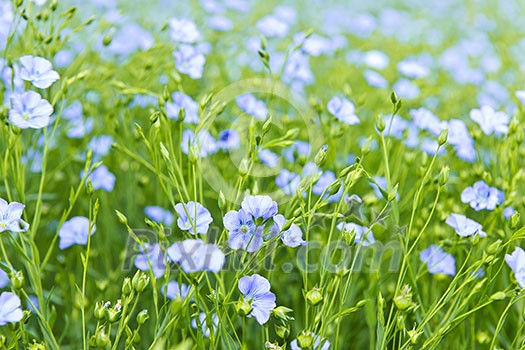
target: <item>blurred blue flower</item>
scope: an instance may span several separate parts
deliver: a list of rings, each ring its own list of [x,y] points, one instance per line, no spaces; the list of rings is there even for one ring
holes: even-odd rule
[[[261,120],[265,120],[268,115],[268,111],[265,103],[261,100],[256,99],[254,95],[248,94],[243,95],[239,96],[235,99],[237,104],[242,111],[256,118]]]
[[[221,131],[218,136],[217,142],[217,146],[223,150],[236,149],[240,148],[240,137],[236,130],[232,129],[227,129],[222,131]]]
[[[365,52],[362,56],[361,59],[363,63],[371,68],[379,70],[385,69],[388,65],[390,60],[388,56],[383,52],[378,50],[373,50]]]
[[[95,169],[88,177],[92,184],[94,190],[102,189],[107,192],[112,192],[115,184],[116,178],[114,174],[109,171],[105,165],[101,165]],[[82,170],[81,176],[83,176],[83,172]]]
[[[412,100],[418,98],[420,94],[420,89],[417,84],[407,79],[399,79],[393,84],[393,89],[399,97],[405,100]]]
[[[445,252],[439,247],[435,245],[431,245],[426,249],[420,252],[420,259],[422,262],[427,264],[427,267],[430,274],[444,274],[452,276],[455,276],[456,272],[455,261],[454,257],[452,255]]]
[[[196,139],[194,132],[188,129],[183,131],[182,139],[181,144],[181,149],[184,154],[189,154],[190,147],[196,151],[196,154],[203,158],[209,155],[216,153],[218,148],[216,140],[213,137],[207,130],[200,130]]]
[[[473,186],[465,188],[461,194],[461,201],[466,204],[469,204],[473,209],[477,211],[485,209],[487,210],[491,210],[495,209],[497,205],[503,203],[504,199],[503,192],[494,187],[490,187],[483,181],[481,180],[476,182]]]
[[[525,90],[520,90],[515,92],[515,95],[521,103],[525,106]]]
[[[217,272],[221,270],[225,262],[225,256],[219,247],[213,244],[207,244],[203,241],[199,239],[188,239],[181,242],[177,242],[173,244],[167,249],[167,253],[171,261],[179,264],[184,272],[189,273],[204,271]]]
[[[439,136],[442,131],[447,128],[447,123],[440,120],[434,113],[423,107],[418,109],[412,109],[409,113],[413,119],[416,126],[420,129],[425,130],[429,132],[436,137]]]
[[[204,66],[206,60],[203,54],[198,51],[195,47],[187,44],[181,44],[173,53],[176,62],[176,66],[177,70],[181,73],[186,74],[193,79],[198,79],[202,77]]]
[[[252,216],[255,219],[263,218],[261,219],[266,220],[277,214],[278,210],[277,202],[273,201],[271,197],[264,195],[255,195],[257,196],[247,195],[243,200],[241,204],[242,209],[248,214]]]
[[[258,154],[261,161],[264,164],[271,168],[275,168],[278,164],[280,159],[278,155],[271,151],[267,149],[263,149]]]
[[[479,109],[474,109],[470,111],[470,118],[477,123],[478,123],[485,135],[491,135],[493,134],[498,135],[507,134],[508,130],[508,124],[510,120],[509,116],[505,112],[501,111],[496,112],[492,107],[488,106],[483,106]]]
[[[180,229],[188,231],[192,234],[206,234],[213,219],[209,211],[203,206],[197,202],[191,201],[185,204],[181,203],[175,204],[175,210],[179,217],[177,221],[177,224]]]
[[[7,273],[2,269],[0,269],[0,288],[4,288],[9,285],[10,281],[10,279]]]
[[[275,37],[284,37],[288,33],[289,29],[289,24],[284,21],[273,15],[269,15],[259,20],[256,24],[257,29],[265,36],[270,38]]]
[[[258,228],[255,224],[252,216],[242,209],[238,211],[232,210],[225,214],[223,221],[224,226],[228,231],[229,235],[228,246],[235,250],[242,249],[248,252],[254,252],[260,249],[263,243],[263,238],[262,236],[264,228],[262,227]]]
[[[139,254],[135,257],[134,264],[139,270],[146,271],[150,271],[150,264],[151,266],[151,270],[156,278],[160,278],[164,275],[166,267],[166,256],[158,243],[149,244],[144,242],[144,248],[141,246],[139,246]]]
[[[285,169],[282,169],[279,174],[275,179],[276,185],[287,195],[295,195],[295,193],[300,184],[301,180],[300,176],[298,174],[289,171]]]
[[[162,292],[168,299],[173,300],[177,298],[185,299],[189,293],[190,289],[186,284],[182,283],[180,284],[176,281],[171,281],[164,286],[163,286],[161,290]]]
[[[485,237],[486,233],[482,231],[482,225],[473,220],[470,219],[465,216],[460,214],[453,213],[446,219],[446,223],[455,230],[458,235],[462,237],[466,237],[474,235],[478,235],[481,237]]]
[[[197,124],[199,121],[198,111],[199,107],[197,102],[196,102],[189,96],[181,92],[174,92],[172,95],[173,102],[166,102],[166,115],[170,118],[178,121],[180,109],[183,108],[184,110],[184,122],[192,124]]]
[[[384,117],[385,127],[385,134],[389,133],[390,136],[398,139],[402,139],[404,131],[409,127],[409,122],[397,114],[392,117],[392,115],[388,115]]]
[[[90,141],[88,145],[88,149],[92,149],[93,155],[93,160],[97,161],[106,156],[109,152],[114,141],[112,136],[108,135],[100,135],[93,137]]]
[[[301,158],[301,157],[305,158],[309,156],[311,149],[311,145],[307,142],[299,140],[295,141],[293,145],[285,148],[283,149],[282,154],[287,161],[290,162],[295,162],[295,161],[297,157]]]
[[[152,220],[158,223],[160,223],[166,226],[171,226],[173,222],[174,218],[173,214],[168,210],[165,209],[158,206],[146,206],[144,210],[145,214]]]
[[[504,216],[507,220],[511,218],[516,212],[516,211],[513,207],[509,206],[508,206],[503,210],[503,214]]]
[[[359,225],[354,223],[348,223],[342,222],[337,225],[337,227],[340,231],[355,235],[354,244],[361,244],[364,246],[369,246],[375,243],[375,238],[372,231],[368,227]]]
[[[525,288],[525,252],[521,247],[516,247],[512,254],[505,254],[505,260],[514,273],[515,278],[521,288]]]
[[[21,308],[21,303],[20,299],[16,294],[9,292],[2,292],[0,295],[0,326],[4,326],[8,323],[15,323],[21,321],[24,315],[24,314]]]
[[[195,23],[187,19],[183,19],[173,18],[169,20],[170,32],[170,36],[173,41],[177,43],[194,43],[200,39],[200,33]]]
[[[18,232],[25,232],[29,229],[29,224],[22,219],[22,215],[25,205],[17,202],[13,202],[9,203],[5,200],[0,197],[0,233],[5,231]]]
[[[294,248],[301,246],[307,245],[307,242],[302,239],[302,232],[299,226],[293,223],[288,230],[282,231],[283,228],[286,222],[287,221],[283,215],[278,214],[273,217],[274,223],[271,228],[271,233],[270,238],[280,233],[280,237],[284,245]]]
[[[73,245],[86,245],[88,241],[89,221],[87,217],[76,216],[65,222],[60,229],[58,233],[59,239],[59,248],[62,250],[68,248]],[[93,225],[92,229],[90,234],[93,235],[96,230],[96,225]]]
[[[335,95],[328,103],[327,107],[328,111],[340,121],[349,125],[359,124],[360,120],[355,113],[355,108],[354,104],[345,98],[341,98]]]
[[[365,79],[370,86],[375,87],[381,89],[387,88],[389,85],[388,81],[380,74],[372,70],[365,70],[363,73]]]
[[[41,97],[41,95],[33,91],[27,91],[21,94],[14,94],[12,97],[12,107],[9,111],[9,120],[12,124],[21,129],[31,128],[36,129],[40,129],[46,127],[50,122],[50,116],[53,112],[53,108],[49,102]]]
[[[230,19],[224,16],[220,15],[216,16],[213,16],[208,18],[207,23],[209,27],[217,31],[218,31],[224,32],[232,30],[234,25],[233,23]]]
[[[409,59],[400,62],[396,65],[399,72],[408,77],[415,79],[422,78],[426,77],[429,73],[429,69],[425,66],[416,60]]]
[[[198,317],[202,332],[205,337],[209,337],[210,335],[210,327],[208,327],[208,323],[206,319],[206,313],[200,313]],[[218,326],[219,320],[218,316],[216,314],[212,314],[211,319],[212,325],[214,332],[216,331]],[[191,323],[191,327],[195,329],[199,328],[198,327],[196,318],[192,318]]]
[[[59,74],[56,71],[52,70],[52,64],[47,60],[41,57],[37,57],[29,55],[25,55],[19,58],[21,66],[20,72],[20,76],[23,80],[30,81],[35,87],[44,89],[49,87],[56,81],[60,78]]]
[[[253,274],[252,276],[245,276],[239,279],[238,283],[238,287],[246,300],[251,303],[252,310],[248,317],[255,317],[256,321],[261,325],[265,324],[269,319],[271,311],[276,307],[275,299],[276,300],[275,294],[270,291],[271,286],[267,279],[257,274]]]
[[[154,39],[151,34],[135,23],[129,23],[131,24],[126,24],[115,33],[108,48],[113,53],[125,57],[137,51],[145,51],[151,48],[154,43]]]

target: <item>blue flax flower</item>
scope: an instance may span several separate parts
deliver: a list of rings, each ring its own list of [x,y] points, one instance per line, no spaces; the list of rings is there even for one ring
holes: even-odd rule
[[[485,237],[486,233],[482,231],[482,225],[473,220],[470,219],[463,215],[454,213],[447,218],[446,223],[455,230],[458,235],[462,237],[466,237],[478,234],[481,237]]]
[[[275,294],[270,291],[270,284],[267,279],[257,274],[250,276],[245,276],[240,279],[238,283],[238,287],[241,292],[248,301],[251,302],[252,310],[248,317],[255,317],[258,323],[262,325],[269,321],[270,313],[276,306],[275,300],[276,300]]]
[[[5,231],[18,232],[25,232],[29,229],[29,224],[22,220],[22,215],[25,205],[17,202],[13,202],[9,203],[0,197],[0,233]]]
[[[345,98],[341,98],[336,96],[331,99],[328,103],[327,108],[329,112],[333,115],[340,121],[346,124],[350,125],[359,124],[360,120],[355,113],[355,108],[354,104]]]
[[[229,238],[228,243],[229,247],[235,250],[242,249],[246,250],[248,252],[254,252],[260,249],[263,243],[263,227],[257,227],[251,215],[247,213],[243,208],[238,211],[234,210],[230,211],[224,216],[223,221],[224,227],[229,231]]]
[[[262,101],[257,99],[253,95],[249,94],[245,94],[240,96],[236,98],[236,102],[240,109],[244,112],[258,119],[263,120],[267,119],[268,112],[266,104]]]
[[[287,246],[294,248],[301,246],[307,245],[307,242],[302,239],[302,232],[300,228],[296,224],[292,224],[288,230],[282,231],[283,228],[286,222],[287,221],[283,215],[278,214],[273,217],[274,223],[271,229],[272,236],[281,233],[280,237],[283,243]]]
[[[193,79],[198,79],[202,77],[204,66],[206,60],[204,55],[200,53],[198,49],[193,46],[186,44],[182,44],[172,53],[176,61],[176,66],[177,70],[181,73],[186,74]]]
[[[513,271],[516,279],[521,288],[525,288],[525,252],[521,247],[516,247],[512,254],[505,254],[505,261]]]
[[[179,217],[177,221],[177,224],[180,229],[188,231],[192,234],[206,234],[209,228],[210,224],[213,220],[209,211],[203,206],[197,202],[191,201],[185,204],[179,203],[175,206],[175,210]]]
[[[183,299],[185,299],[189,293],[190,289],[186,284],[182,283],[180,284],[176,281],[171,281],[165,285],[162,289],[162,292],[168,299],[173,300],[179,297]]]
[[[201,35],[195,23],[187,19],[183,19],[173,18],[169,20],[170,31],[170,35],[171,39],[175,42],[182,43],[193,43],[199,40]]]
[[[429,273],[434,274],[444,274],[452,276],[455,276],[456,272],[455,261],[454,257],[452,255],[445,252],[439,247],[435,245],[431,245],[426,249],[420,252],[420,259],[424,264],[426,262]]]
[[[508,130],[508,124],[510,120],[509,116],[505,112],[501,111],[496,112],[492,107],[488,106],[483,106],[479,109],[475,109],[471,110],[470,114],[470,118],[477,123],[478,123],[485,135],[490,135],[494,134],[496,135],[507,134]]]
[[[145,214],[152,220],[158,223],[160,223],[166,226],[171,226],[173,222],[174,218],[172,213],[169,211],[163,208],[156,206],[147,206],[144,210]]]
[[[174,92],[172,95],[173,102],[166,103],[166,113],[169,118],[176,120],[178,120],[180,110],[183,108],[184,110],[184,123],[196,124],[199,122],[198,109],[198,103],[194,101],[191,97],[181,92]]]
[[[26,55],[19,58],[20,64],[21,62],[20,76],[23,80],[30,81],[35,87],[44,89],[49,87],[56,81],[60,78],[58,73],[51,68],[53,68],[51,62],[41,57],[35,57],[30,55]]]
[[[89,221],[86,217],[77,216],[72,218],[64,223],[60,229],[58,235],[60,240],[59,243],[59,249],[65,249],[75,244],[80,245],[86,245],[88,241]],[[96,229],[96,225],[93,225],[91,236],[95,233]]]
[[[92,184],[94,190],[102,189],[107,192],[112,192],[115,184],[116,178],[114,174],[109,171],[105,165],[101,165],[95,169],[88,177]],[[82,176],[83,171],[80,175]]]
[[[319,335],[313,334],[313,345],[312,349],[319,350],[329,350],[331,345],[329,341],[325,339],[320,337]],[[299,350],[303,349],[298,345],[298,343],[297,339],[294,339],[294,340],[290,342],[290,349],[293,350]]]
[[[469,204],[473,209],[477,211],[485,209],[488,210],[494,210],[497,205],[501,204],[504,200],[504,196],[502,192],[496,188],[490,187],[483,181],[477,181],[473,186],[465,188],[461,194],[461,201],[466,204]]]
[[[349,233],[353,233],[355,235],[354,244],[358,244],[362,243],[363,246],[369,246],[375,243],[375,239],[372,231],[368,227],[359,225],[354,223],[348,223],[342,222],[337,225],[337,227],[340,231],[344,231]]]
[[[161,249],[159,244],[155,243],[152,244],[144,243],[144,248],[140,246],[140,253],[136,257],[134,263],[136,267],[140,270],[145,271],[149,271],[151,270],[156,278],[160,278],[164,275],[166,267],[166,257],[164,253]]]
[[[9,292],[3,292],[0,296],[0,326],[4,326],[8,323],[14,323],[18,322],[22,320],[24,314],[21,308],[21,303],[20,299],[16,294]]]
[[[50,121],[50,117],[53,112],[53,108],[49,102],[41,97],[41,95],[33,91],[27,91],[20,94],[14,94],[12,97],[12,107],[9,111],[9,120],[12,124],[21,129],[31,128],[36,129],[40,129],[46,127]]]
[[[207,244],[203,241],[199,239],[194,240],[188,239],[181,242],[177,242],[171,245],[167,250],[167,254],[171,261],[179,264],[185,273],[190,273],[203,271],[218,272],[221,270],[225,262],[225,256],[219,247],[213,244]]]
[[[266,220],[277,214],[278,210],[277,203],[271,199],[271,197],[264,195],[255,195],[257,196],[247,195],[241,204],[242,209],[248,214],[252,216],[255,219],[263,218],[261,219]]]

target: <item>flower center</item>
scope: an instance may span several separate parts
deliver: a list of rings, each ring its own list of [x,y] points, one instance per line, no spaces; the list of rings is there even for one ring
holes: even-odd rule
[[[29,120],[30,119],[30,115],[27,113],[25,111],[22,115],[22,116],[25,120]]]
[[[248,234],[250,231],[250,229],[248,225],[242,225],[240,228],[240,232],[243,234]]]

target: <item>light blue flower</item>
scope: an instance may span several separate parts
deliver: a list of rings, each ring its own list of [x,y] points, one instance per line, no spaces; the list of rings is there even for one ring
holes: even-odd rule
[[[129,23],[121,27],[114,35],[108,48],[112,53],[126,57],[137,51],[145,51],[151,48],[154,43],[154,39],[151,34],[135,23]]]
[[[501,204],[504,200],[504,196],[502,192],[496,188],[488,186],[485,182],[480,180],[476,182],[473,186],[465,188],[461,194],[461,201],[466,204],[469,204],[473,209],[477,211],[485,209],[488,210],[494,210],[497,205]]]
[[[515,95],[521,103],[525,106],[525,90],[520,90],[515,92]]]
[[[30,81],[35,87],[44,89],[49,87],[56,81],[60,78],[59,74],[56,71],[52,70],[52,64],[47,60],[41,57],[37,57],[29,55],[26,55],[19,58],[19,61],[21,65],[20,74],[21,78],[26,81]]]
[[[307,242],[302,239],[302,233],[301,229],[297,225],[293,223],[288,230],[282,231],[283,228],[286,222],[287,221],[283,215],[278,214],[273,217],[274,223],[271,229],[271,237],[275,236],[276,234],[280,234],[280,237],[284,245],[294,248],[301,246],[307,245]]]
[[[206,234],[213,219],[209,211],[203,206],[197,202],[191,201],[185,204],[181,203],[175,204],[175,210],[179,217],[177,221],[178,227],[182,230],[188,231],[192,234]]]
[[[327,107],[328,111],[340,121],[346,124],[351,125],[359,124],[360,120],[355,113],[355,108],[354,104],[345,98],[341,98],[335,95],[328,103]]]
[[[434,113],[423,107],[418,109],[412,109],[409,113],[412,117],[416,126],[420,129],[425,130],[429,132],[436,137],[440,135],[441,132],[447,128],[447,123],[440,120]]]
[[[296,191],[300,184],[301,180],[300,176],[297,174],[289,171],[285,169],[282,169],[278,176],[275,178],[275,182],[278,187],[287,195],[294,195]]]
[[[135,258],[134,263],[136,267],[140,270],[145,271],[152,271],[154,275],[157,279],[162,277],[165,273],[166,265],[166,256],[158,243],[149,244],[144,242],[144,247],[140,246],[139,248],[140,252]]]
[[[176,281],[171,281],[164,286],[163,287],[161,291],[168,299],[173,300],[177,298],[185,299],[188,295],[190,291],[190,287],[183,283],[180,284]]]
[[[388,81],[380,74],[379,73],[372,70],[365,70],[363,73],[365,79],[370,86],[375,87],[380,89],[384,89],[388,87],[389,85]]]
[[[289,24],[275,16],[269,15],[259,20],[256,24],[257,29],[265,36],[270,38],[275,37],[284,37],[288,33],[289,29]]]
[[[22,215],[25,205],[17,202],[13,202],[9,203],[5,200],[0,197],[0,233],[7,231],[16,232],[25,232],[29,229],[29,224],[22,219]]]
[[[217,31],[218,31],[224,32],[232,30],[234,25],[233,23],[230,19],[224,16],[220,15],[216,16],[213,16],[208,18],[207,23],[209,27]]]
[[[254,95],[249,94],[245,94],[240,96],[235,99],[237,104],[242,111],[256,118],[261,120],[265,120],[268,115],[268,111],[266,105],[263,101],[256,99]]]
[[[211,330],[209,326],[207,325],[209,324],[206,317],[206,313],[200,313],[198,317],[199,319],[199,324],[201,325],[201,329],[204,336],[208,338],[210,335]],[[211,319],[211,327],[213,328],[214,332],[217,330],[219,319],[217,315],[216,314],[212,314]],[[197,321],[194,317],[191,321],[191,327],[195,329],[197,329],[198,328]]]
[[[237,131],[233,129],[227,129],[222,131],[221,131],[218,136],[217,142],[217,146],[223,150],[238,149],[240,146],[240,137]]]
[[[20,299],[16,294],[9,292],[4,292],[0,294],[0,326],[4,326],[8,323],[15,323],[21,321],[24,315],[24,314],[21,308],[21,303]]]
[[[108,135],[100,135],[93,137],[90,141],[88,145],[88,149],[92,149],[93,155],[93,159],[97,161],[106,156],[109,152],[112,146],[114,140],[112,136]]]
[[[86,245],[88,241],[89,221],[87,217],[76,216],[65,222],[60,229],[58,233],[59,239],[59,248],[62,250],[68,248],[73,245]],[[93,225],[92,229],[90,234],[93,235],[96,230],[96,225]]]
[[[505,260],[514,273],[515,278],[520,286],[521,288],[525,288],[525,252],[521,247],[516,247],[512,254],[505,254]]]
[[[418,98],[420,95],[420,89],[417,84],[407,79],[399,79],[393,84],[393,89],[399,97],[405,100],[412,100]]]
[[[422,78],[426,77],[429,73],[429,69],[421,63],[415,60],[411,59],[406,60],[402,61],[397,64],[397,68],[399,72],[408,77],[414,79]]]
[[[166,226],[171,226],[173,222],[174,218],[173,214],[168,210],[165,209],[158,206],[146,206],[144,210],[145,214],[152,220],[158,223],[160,223]]]
[[[105,165],[101,165],[95,169],[88,177],[92,184],[94,190],[102,189],[107,192],[112,192],[115,184],[116,178],[114,174],[109,171]]]
[[[176,62],[176,66],[177,70],[181,73],[186,74],[193,79],[197,79],[201,78],[203,74],[204,66],[206,60],[204,55],[200,53],[198,49],[193,46],[186,44],[181,44],[173,53]]]
[[[213,244],[207,244],[203,241],[199,239],[188,239],[181,242],[177,242],[171,245],[167,250],[167,254],[171,261],[179,264],[184,272],[189,273],[205,271],[214,272],[219,272],[222,268],[225,262],[225,256],[219,247]]]
[[[257,195],[255,196],[249,195],[244,198],[241,204],[242,209],[248,214],[252,216],[255,220],[260,218],[266,220],[276,215],[278,211],[278,207],[276,202],[271,199],[271,197],[264,195]]]
[[[340,231],[355,235],[354,244],[361,244],[364,246],[369,246],[375,243],[375,239],[372,231],[368,227],[359,225],[354,223],[348,223],[342,222],[337,225],[337,227]]]
[[[195,151],[197,155],[204,158],[208,156],[217,152],[218,148],[217,143],[213,136],[206,130],[200,130],[197,138],[192,130],[187,129],[183,131],[181,143],[181,149],[184,154],[189,154],[190,148],[191,148]]]
[[[510,119],[508,115],[505,112],[501,111],[496,112],[492,107],[488,106],[483,106],[479,109],[474,109],[470,111],[470,118],[477,123],[478,123],[485,135],[491,135],[493,134],[498,135],[507,134],[508,130],[508,126]]]
[[[200,39],[200,33],[195,23],[187,19],[183,19],[173,18],[169,20],[170,32],[170,36],[173,41],[177,43],[194,43]]]
[[[263,236],[264,227],[258,228],[254,222],[253,217],[241,208],[239,211],[232,210],[225,214],[223,221],[224,227],[228,230],[229,236],[228,245],[230,248],[235,250],[242,249],[248,252],[254,252],[260,249],[263,243]]]
[[[294,162],[298,158],[307,158],[311,151],[311,145],[307,142],[299,140],[295,141],[293,145],[289,147],[284,148],[282,152],[283,155],[285,159],[289,162]]]
[[[21,129],[31,128],[36,129],[40,129],[49,125],[50,121],[50,117],[53,112],[53,108],[49,102],[41,97],[41,95],[33,91],[27,91],[21,94],[14,94],[12,97],[12,107],[9,111],[9,120],[12,124]]]
[[[424,264],[426,262],[429,273],[434,274],[444,274],[452,276],[455,276],[456,272],[455,261],[454,257],[452,255],[445,252],[439,247],[435,245],[431,245],[426,249],[420,252],[420,259]]]
[[[278,165],[279,161],[279,156],[273,152],[267,149],[263,149],[258,154],[261,161],[264,164],[271,168],[275,168]]]
[[[2,269],[0,269],[0,288],[4,288],[9,285],[10,281],[10,279],[7,273]]]
[[[252,309],[248,317],[254,317],[260,325],[265,324],[269,319],[271,311],[276,307],[275,299],[276,300],[275,294],[270,291],[271,286],[267,279],[257,274],[250,276],[245,276],[239,279],[238,283],[238,287],[246,300],[251,303]]]
[[[508,206],[503,210],[503,214],[504,216],[507,220],[511,218],[516,212],[516,211],[513,207],[509,206]]]
[[[447,218],[446,223],[455,230],[458,235],[462,237],[466,237],[474,235],[478,235],[481,237],[485,237],[486,233],[482,231],[482,225],[473,220],[470,219],[463,215],[454,213]]]
[[[172,95],[172,102],[166,102],[166,115],[170,118],[178,121],[180,109],[183,108],[184,110],[184,123],[196,124],[199,122],[198,109],[198,103],[194,101],[191,97],[181,92],[174,92]]]

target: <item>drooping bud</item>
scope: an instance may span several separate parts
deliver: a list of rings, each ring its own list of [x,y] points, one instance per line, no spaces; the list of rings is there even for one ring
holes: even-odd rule
[[[324,144],[326,145],[321,146],[321,147],[316,155],[314,160],[316,165],[319,166],[320,166],[325,162],[328,148],[328,145]]]
[[[320,289],[316,287],[314,287],[314,288],[307,292],[306,295],[306,300],[307,300],[309,304],[313,306],[318,304],[323,301],[323,297],[322,293]]]
[[[138,313],[138,314],[136,319],[138,324],[141,325],[145,324],[148,321],[149,317],[148,310],[145,309]]]

